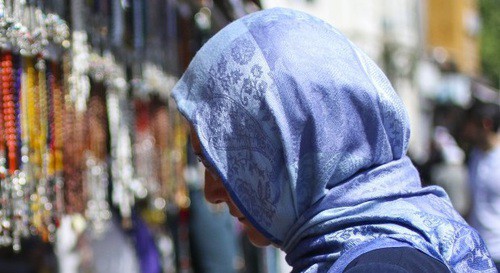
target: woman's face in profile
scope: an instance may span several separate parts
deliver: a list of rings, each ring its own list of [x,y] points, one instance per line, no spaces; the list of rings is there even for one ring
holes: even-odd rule
[[[199,139],[194,130],[191,130],[191,141],[193,148],[195,154],[205,167],[205,184],[204,191],[206,200],[213,204],[226,203],[232,216],[238,219],[243,225],[250,241],[257,246],[267,246],[272,243],[254,227],[249,221],[240,211],[235,204],[215,171],[212,166],[210,166],[203,156]]]

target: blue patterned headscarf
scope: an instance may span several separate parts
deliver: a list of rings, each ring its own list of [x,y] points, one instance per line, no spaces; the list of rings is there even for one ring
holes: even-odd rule
[[[456,272],[496,272],[481,239],[453,209],[444,191],[437,187],[421,188],[418,173],[406,155],[409,136],[409,121],[403,105],[384,75],[370,59],[335,29],[321,20],[300,12],[286,9],[269,9],[249,15],[232,23],[217,34],[202,47],[173,91],[173,96],[179,109],[192,125],[199,137],[204,156],[215,169],[238,207],[258,230],[287,253],[287,260],[294,268],[294,272],[341,272],[355,257],[374,249],[396,246],[414,247],[441,261]]]

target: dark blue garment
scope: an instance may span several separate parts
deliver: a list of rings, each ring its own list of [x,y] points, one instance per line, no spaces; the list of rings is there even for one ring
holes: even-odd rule
[[[450,271],[444,264],[433,258],[413,248],[405,247],[399,247],[397,248],[385,248],[372,251],[366,253],[353,260],[346,268],[344,272],[347,273],[370,273],[374,272],[395,273],[450,273]]]

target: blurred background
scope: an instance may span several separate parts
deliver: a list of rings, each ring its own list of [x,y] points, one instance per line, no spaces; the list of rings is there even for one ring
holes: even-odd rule
[[[197,51],[212,35],[232,21],[252,12],[273,7],[285,7],[306,11],[334,25],[372,58],[386,74],[408,108],[412,132],[408,154],[420,171],[423,186],[440,185],[446,190],[454,206],[483,236],[496,262],[500,262],[500,153],[498,137],[500,94],[500,0],[230,0],[0,0],[0,73],[1,77],[0,124],[0,273],[46,272],[221,273],[278,273],[290,271],[282,252],[272,247],[257,249],[249,243],[241,226],[229,216],[227,208],[208,204],[203,197],[203,167],[197,162],[190,147],[187,127],[169,96],[170,91]]]

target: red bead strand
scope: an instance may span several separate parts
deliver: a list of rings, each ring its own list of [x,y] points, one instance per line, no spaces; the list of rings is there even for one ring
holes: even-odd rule
[[[13,174],[17,168],[17,147],[16,124],[15,110],[14,93],[14,82],[13,59],[11,52],[4,52],[1,57],[1,67],[2,87],[1,85],[3,100],[3,110],[5,134],[6,141],[8,152],[8,159],[9,173]]]

